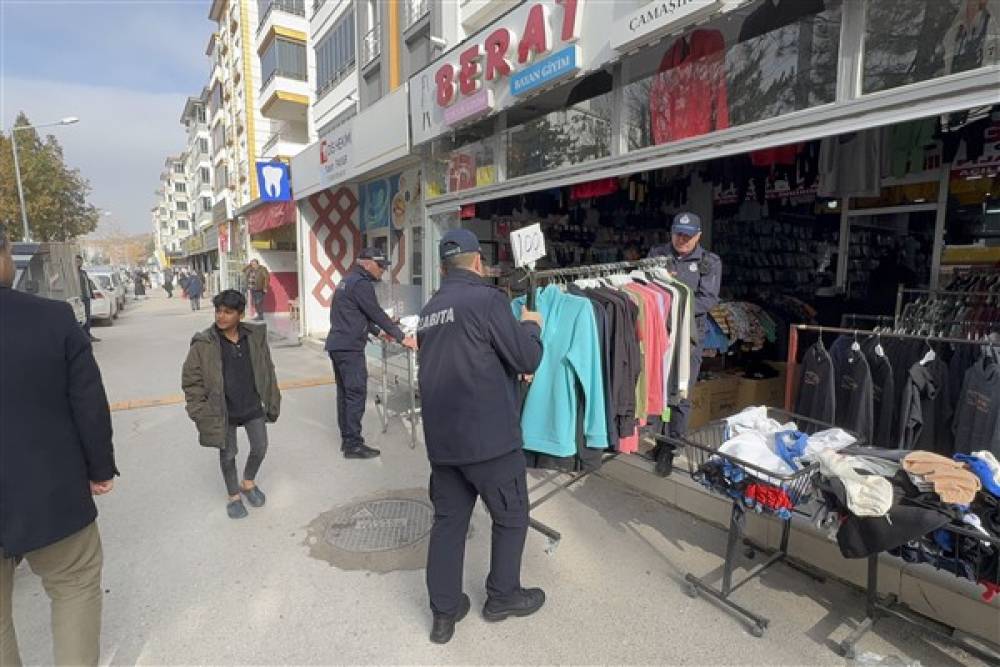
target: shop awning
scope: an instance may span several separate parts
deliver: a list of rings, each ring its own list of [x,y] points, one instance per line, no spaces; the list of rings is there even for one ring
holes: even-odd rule
[[[294,201],[285,201],[283,202],[274,202],[263,205],[247,215],[248,230],[251,235],[259,234],[267,230],[273,229],[295,223],[296,210]]]

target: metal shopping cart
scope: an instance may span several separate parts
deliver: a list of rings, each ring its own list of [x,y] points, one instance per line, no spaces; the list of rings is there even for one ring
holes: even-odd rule
[[[376,391],[374,401],[382,426],[382,433],[387,433],[390,417],[395,413],[408,423],[411,450],[416,448],[420,418],[417,357],[416,352],[393,341],[380,339],[369,345],[369,352],[373,350],[379,372],[369,379],[374,380]]]

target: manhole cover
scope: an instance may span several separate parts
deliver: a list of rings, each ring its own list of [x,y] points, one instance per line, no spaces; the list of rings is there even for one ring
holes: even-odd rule
[[[324,541],[341,550],[358,553],[366,553],[388,551],[402,548],[422,540],[430,531],[433,519],[433,507],[427,503],[409,499],[388,498],[362,502],[335,511],[324,532]]]

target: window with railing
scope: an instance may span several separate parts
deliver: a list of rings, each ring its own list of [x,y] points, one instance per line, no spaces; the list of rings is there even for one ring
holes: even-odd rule
[[[217,150],[225,145],[226,135],[226,123],[221,122],[215,126],[212,131],[212,144],[215,148]]]
[[[179,162],[173,164],[173,169],[174,173],[176,173],[180,174],[184,173],[184,167],[183,163]]]
[[[214,180],[216,193],[223,191],[228,187],[229,183],[228,169],[226,165],[222,164],[215,167],[215,176]]]
[[[187,212],[188,208],[187,203],[178,201],[177,203],[176,201],[176,210],[180,212]]]
[[[273,77],[277,76],[298,80],[307,80],[306,51],[303,43],[276,37],[261,55],[262,79],[262,88],[267,86]]]
[[[175,192],[182,193],[186,192],[186,184],[182,182],[174,182],[174,188]]]
[[[198,139],[199,151],[204,154],[209,154],[209,139],[202,137]]]
[[[188,220],[182,219],[177,219],[177,226],[178,230],[183,230],[187,231],[189,228],[189,224]]]
[[[259,22],[262,27],[269,15],[273,11],[280,11],[301,16],[305,16],[305,0],[258,0],[258,6],[260,19]]]
[[[213,202],[211,197],[201,197],[202,213],[211,213],[213,206]]]
[[[209,184],[211,177],[211,173],[209,167],[201,167],[199,170],[200,178],[202,183]]]
[[[203,124],[207,122],[206,113],[204,106],[199,105],[196,110],[196,118],[198,122]]]
[[[355,41],[355,13],[353,8],[346,12],[322,38],[315,48],[315,52],[317,72],[317,96],[324,94],[338,83],[354,68],[356,60]]]
[[[413,25],[428,13],[430,6],[429,0],[405,0],[404,6],[405,22],[405,27],[408,28]]]
[[[381,29],[378,23],[363,37],[362,50],[362,61],[363,65],[367,65],[380,55],[381,49]]]
[[[222,107],[222,88],[220,83],[216,82],[212,89],[209,99],[209,115],[214,117],[215,113]]]

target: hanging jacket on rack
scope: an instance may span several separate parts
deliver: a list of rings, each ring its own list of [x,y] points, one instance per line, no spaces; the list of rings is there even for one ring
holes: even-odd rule
[[[795,411],[799,414],[827,424],[833,423],[836,414],[835,399],[835,374],[832,359],[820,340],[808,349],[803,360]]]
[[[542,335],[543,355],[528,392],[522,414],[521,423],[525,449],[560,456],[573,456],[576,451],[576,418],[578,409],[584,410],[584,434],[588,448],[605,448],[609,447],[600,343],[593,308],[587,299],[562,293],[557,287],[550,285],[537,292],[536,307],[544,322]],[[525,297],[520,297],[511,304],[515,315],[519,317],[525,303]],[[578,386],[583,396],[578,395]]]
[[[967,372],[962,387],[954,420],[955,451],[966,454],[982,450],[990,451],[995,457],[1000,457],[1000,363],[990,362],[984,354]]]
[[[946,364],[937,358],[927,364],[917,363],[912,365],[905,381],[901,406],[899,447],[903,449],[917,449],[935,452],[944,456],[951,456],[954,448],[950,429],[952,414],[951,400],[948,389],[948,369]]]
[[[889,358],[884,352],[880,355],[874,351],[879,339],[871,339],[863,348],[871,372],[872,384],[874,426],[871,444],[882,447],[890,447],[892,427],[896,411],[892,364]]]
[[[860,349],[849,348],[845,360],[835,367],[836,378],[835,419],[834,424],[855,433],[866,443],[871,443],[873,438],[874,410],[872,379],[868,362]]]
[[[650,111],[653,140],[656,145],[706,134],[729,126],[725,63],[725,41],[722,33],[716,30],[699,29],[676,40],[664,55],[650,91]]]

